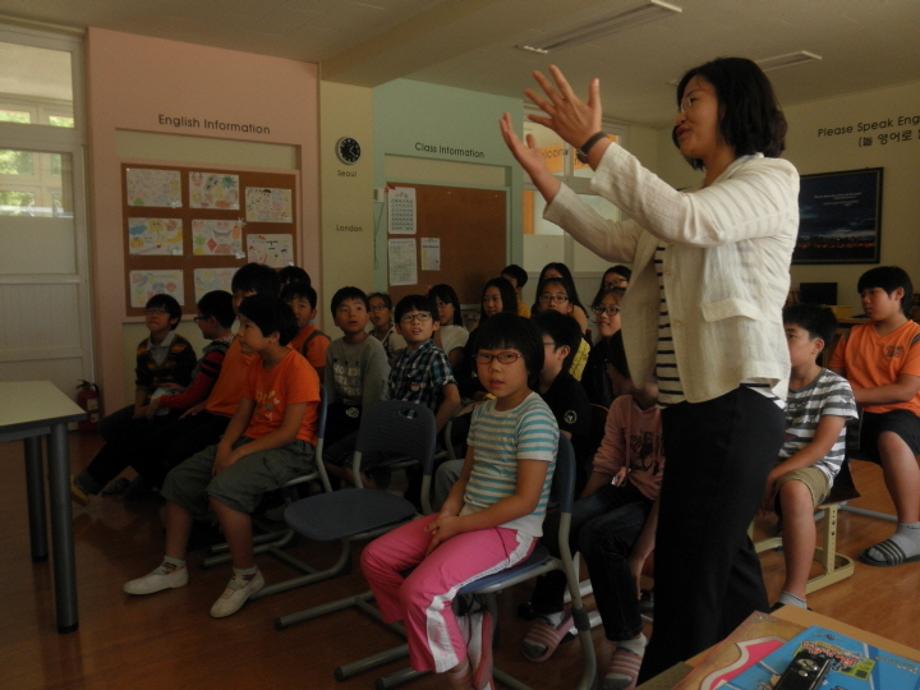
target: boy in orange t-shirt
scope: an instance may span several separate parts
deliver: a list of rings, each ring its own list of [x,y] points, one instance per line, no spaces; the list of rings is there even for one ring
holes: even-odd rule
[[[312,323],[316,316],[318,295],[315,289],[308,283],[301,281],[288,284],[282,291],[281,299],[291,307],[300,330],[290,343],[291,348],[301,353],[314,368],[322,381],[326,363],[327,351],[331,342],[329,337],[321,331]]]
[[[904,270],[895,266],[883,266],[869,270],[860,277],[858,287],[864,310],[872,323],[855,327],[836,347],[830,362],[831,369],[847,377],[853,389],[856,401],[863,410],[860,438],[860,455],[880,463],[897,512],[898,526],[894,535],[861,553],[860,560],[870,565],[887,567],[920,560],[920,467],[917,459],[920,454],[920,326],[909,319],[912,291],[911,280]]]
[[[238,611],[251,595],[262,589],[265,581],[254,562],[251,516],[263,495],[310,471],[314,462],[320,385],[315,371],[305,359],[287,346],[296,331],[296,322],[290,308],[274,296],[258,295],[246,298],[239,307],[240,326],[239,341],[244,353],[257,355],[258,361],[249,372],[247,385],[238,408],[219,443],[192,456],[169,472],[160,493],[167,499],[165,560],[151,573],[125,583],[124,592],[139,596],[186,585],[188,580],[185,556],[193,518],[205,515],[209,507],[217,516],[230,549],[234,575],[210,611],[212,617],[226,617]]]

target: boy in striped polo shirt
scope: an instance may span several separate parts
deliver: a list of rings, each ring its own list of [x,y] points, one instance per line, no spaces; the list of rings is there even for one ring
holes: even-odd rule
[[[846,379],[818,364],[817,359],[835,332],[836,320],[830,309],[816,305],[800,304],[784,308],[783,316],[791,363],[789,390],[785,415],[785,435],[779,463],[768,475],[764,496],[763,510],[774,510],[781,515],[786,577],[777,605],[791,605],[806,609],[806,586],[816,544],[814,511],[827,497],[845,459],[846,420],[858,418],[853,391]]]

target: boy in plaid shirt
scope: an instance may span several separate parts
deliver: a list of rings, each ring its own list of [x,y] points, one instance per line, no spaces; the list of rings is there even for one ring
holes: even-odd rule
[[[427,296],[415,294],[404,297],[397,304],[395,312],[396,329],[407,342],[407,347],[398,356],[391,370],[386,395],[390,399],[421,403],[435,411],[439,431],[459,408],[461,402],[458,388],[445,353],[435,345],[432,339],[434,333],[439,327],[436,310]]]

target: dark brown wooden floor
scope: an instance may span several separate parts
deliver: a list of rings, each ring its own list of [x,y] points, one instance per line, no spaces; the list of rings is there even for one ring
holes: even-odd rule
[[[0,688],[93,688],[119,690],[208,689],[371,688],[377,674],[370,673],[340,684],[331,676],[335,666],[395,644],[399,640],[357,612],[340,613],[279,632],[272,627],[273,617],[365,589],[358,574],[251,603],[236,616],[219,621],[210,619],[207,611],[226,583],[228,568],[200,570],[198,553],[191,556],[191,581],[189,587],[145,598],[129,598],[121,592],[121,583],[154,567],[162,553],[162,537],[156,501],[127,502],[119,498],[100,498],[87,508],[75,507],[74,516],[81,626],[77,633],[63,636],[55,632],[50,565],[30,563],[21,444],[0,444],[0,460],[7,476],[0,486],[0,539],[5,557],[0,560],[0,582],[4,583],[0,616]],[[809,603],[816,611],[920,649],[920,564],[884,571],[857,564],[856,576],[810,597]],[[523,588],[505,595],[501,604],[504,624],[497,664],[538,688],[572,688],[580,663],[577,643],[568,643],[546,664],[529,664],[516,651],[524,626],[513,617],[514,608],[528,593]],[[851,555],[889,534],[892,525],[841,512],[839,550]],[[878,468],[858,463],[853,475],[863,496],[855,505],[891,512]],[[73,467],[84,467],[99,444],[94,436],[74,435],[71,440]],[[782,556],[769,553],[762,558],[769,590],[774,598],[782,581]],[[287,577],[286,568],[265,558],[260,562],[269,583]],[[421,690],[440,687],[430,676],[410,686]],[[300,547],[303,555],[323,564],[315,548]],[[606,657],[600,630],[594,632],[602,663]],[[333,554],[323,552],[327,563]]]

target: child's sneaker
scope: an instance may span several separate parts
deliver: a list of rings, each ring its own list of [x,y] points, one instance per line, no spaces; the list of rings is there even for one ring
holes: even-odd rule
[[[145,576],[131,580],[124,584],[123,591],[128,594],[135,595],[147,595],[169,589],[182,587],[188,584],[188,571],[186,566],[177,566],[165,562]]]
[[[90,494],[81,487],[78,482],[76,476],[72,475],[70,477],[70,492],[72,500],[76,503],[83,506],[87,506],[90,501]]]
[[[235,613],[245,604],[249,597],[262,589],[266,583],[260,571],[256,570],[255,574],[248,579],[235,574],[230,580],[225,590],[211,608],[210,615],[215,618],[227,617]]]

